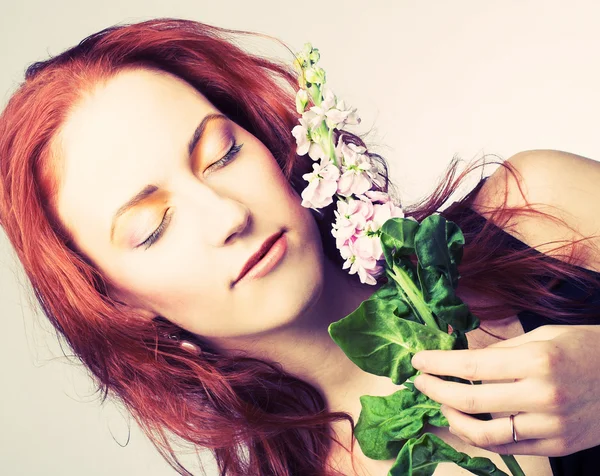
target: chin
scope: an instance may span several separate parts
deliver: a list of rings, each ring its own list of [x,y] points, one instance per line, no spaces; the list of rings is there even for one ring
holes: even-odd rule
[[[276,294],[269,297],[267,311],[274,321],[277,320],[281,326],[292,324],[302,317],[319,299],[324,288],[325,278],[325,259],[319,242],[312,241],[300,246],[300,252],[288,263],[289,267],[277,280],[277,289]]]
[[[325,275],[324,263],[322,255],[313,246],[305,246],[302,255],[290,268],[291,272],[285,274],[278,282],[278,288],[281,294],[274,299],[274,307],[278,307],[281,311],[292,319],[306,311],[319,297],[322,291],[324,283]]]

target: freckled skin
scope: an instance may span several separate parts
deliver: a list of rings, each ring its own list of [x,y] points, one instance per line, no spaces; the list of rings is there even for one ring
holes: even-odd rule
[[[190,331],[206,337],[246,336],[267,331],[291,322],[305,309],[318,293],[323,281],[323,252],[316,224],[310,211],[300,205],[301,199],[286,180],[271,153],[258,139],[230,120],[212,121],[194,151],[197,169],[191,167],[187,147],[194,130],[206,115],[220,112],[205,97],[184,81],[167,73],[139,69],[120,72],[106,83],[98,86],[71,111],[60,134],[61,185],[57,199],[59,217],[73,234],[77,244],[112,282],[114,295],[137,309],[147,318],[161,315]],[[287,229],[288,250],[282,262],[266,277],[229,288],[246,261],[268,237],[283,228]],[[111,223],[116,210],[147,184],[158,184],[161,191],[121,216],[117,221],[113,244],[110,240]],[[231,147],[230,136],[243,147],[224,168],[206,171],[210,165],[223,157]],[[171,215],[163,235],[150,247],[139,246],[160,224],[166,209]]]

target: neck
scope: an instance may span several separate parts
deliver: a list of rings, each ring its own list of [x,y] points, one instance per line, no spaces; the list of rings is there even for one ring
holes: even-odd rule
[[[320,293],[302,313],[288,325],[270,331],[259,336],[244,336],[243,338],[229,339],[224,347],[231,351],[240,350],[247,355],[264,360],[278,362],[289,373],[311,384],[321,391],[330,407],[339,407],[345,405],[341,402],[354,397],[355,390],[360,388],[364,390],[370,378],[382,379],[366,373],[349,360],[328,334],[328,326],[354,311],[364,301],[379,287],[360,283],[355,275],[351,275],[326,259],[325,261],[323,286]]]

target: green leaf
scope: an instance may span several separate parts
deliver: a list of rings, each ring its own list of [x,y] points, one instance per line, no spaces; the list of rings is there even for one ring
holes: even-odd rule
[[[458,266],[461,261],[464,242],[464,237],[461,230],[455,223],[448,221],[440,215],[431,215],[423,219],[415,235],[414,244],[418,260],[417,275],[424,299],[432,313],[436,316],[440,329],[447,331],[449,324],[457,333],[458,348],[464,348],[466,342],[465,333],[479,326],[479,320],[470,311],[468,307],[455,293],[459,278]]]
[[[390,313],[390,311],[396,316],[400,318],[411,320],[415,322],[420,322],[418,318],[402,296],[398,291],[397,285],[393,281],[389,281],[386,283],[381,285],[368,299],[372,301],[379,301],[387,304],[375,304],[378,306],[382,306],[382,312]]]
[[[412,389],[402,389],[390,395],[382,397],[365,395],[360,397],[361,407],[361,412],[355,428],[355,435],[363,453],[369,458],[379,460],[390,459],[397,455],[405,441],[420,434],[427,423],[436,426],[448,426],[447,420],[439,411],[441,405],[412,387]]]
[[[414,247],[419,262],[424,269],[431,268],[436,269],[438,273],[446,276],[453,289],[457,287],[459,277],[458,270],[458,266],[461,262],[463,251],[463,247],[465,243],[463,233],[455,223],[448,221],[441,215],[430,215],[421,221],[420,225],[414,237]]]
[[[382,248],[386,262],[389,268],[403,256],[408,256],[415,253],[415,246],[414,241],[416,233],[419,228],[419,223],[411,219],[399,218],[390,218],[380,227],[381,233],[380,237]]]
[[[397,308],[395,303],[376,299],[370,299],[365,301],[353,312],[344,318],[331,324],[327,330],[334,341],[355,364],[365,371],[377,375],[390,377],[395,384],[401,384],[409,377],[417,373],[411,364],[411,359],[414,354],[422,350],[440,349],[447,350],[451,349],[455,338],[434,328],[428,327],[412,321],[396,317],[394,313]]]
[[[476,475],[483,476],[507,476],[507,474],[496,467],[492,461],[487,458],[479,457],[472,458],[466,454],[455,450],[441,439],[433,434],[427,433],[418,439],[411,439],[403,447],[387,476],[431,476],[440,462],[452,462]]]
[[[455,330],[465,333],[478,327],[479,321],[477,317],[473,315],[467,305],[456,295],[455,291],[451,286],[446,275],[438,272],[436,268],[423,268],[419,262],[417,269],[417,274],[421,286],[423,298],[429,308],[434,314],[440,324],[440,328],[447,331],[448,324]]]

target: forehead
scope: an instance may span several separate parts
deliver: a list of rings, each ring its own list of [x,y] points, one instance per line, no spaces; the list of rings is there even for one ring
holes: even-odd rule
[[[172,169],[174,160],[187,157],[187,144],[195,128],[204,116],[217,111],[206,98],[185,81],[167,73],[143,69],[122,71],[104,83],[98,85],[72,109],[59,134],[57,155],[62,163],[61,178],[57,198],[57,211],[61,220],[72,234],[76,242],[86,251],[107,246],[107,235],[114,212],[135,193],[149,183],[159,184],[168,179],[168,171]]]

